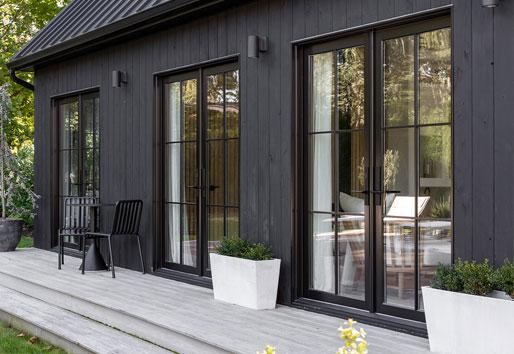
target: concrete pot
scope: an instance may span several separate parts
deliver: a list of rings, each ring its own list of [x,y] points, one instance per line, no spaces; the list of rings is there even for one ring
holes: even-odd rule
[[[0,219],[0,252],[5,252],[14,251],[19,243],[21,238],[22,228],[22,221],[15,219]]]
[[[430,351],[438,353],[464,353],[468,354],[481,353],[507,353],[512,347],[512,335],[514,331],[514,301],[483,296],[479,296],[436,289],[429,287],[423,287],[422,291],[430,346]]]
[[[214,253],[210,253],[210,260],[214,295],[214,299],[258,310],[269,309],[275,309],[276,303],[281,259],[276,259],[261,261],[256,261],[220,255]]]

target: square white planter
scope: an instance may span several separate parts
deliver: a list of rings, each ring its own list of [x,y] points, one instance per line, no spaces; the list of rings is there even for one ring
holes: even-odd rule
[[[261,261],[256,261],[220,255],[214,253],[210,253],[210,261],[214,294],[215,299],[257,310],[268,309],[275,309],[276,303],[281,259],[276,259]]]
[[[479,353],[502,353],[513,352],[514,344],[514,301],[447,291],[423,286],[423,299],[430,346],[430,351],[438,353],[464,353],[468,354]]]

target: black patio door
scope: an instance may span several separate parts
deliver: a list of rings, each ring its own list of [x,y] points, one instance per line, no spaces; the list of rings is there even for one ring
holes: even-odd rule
[[[451,31],[446,18],[412,25],[377,31],[305,47],[303,52],[304,86],[302,157],[302,189],[307,195],[299,197],[303,212],[299,225],[304,237],[303,270],[303,296],[351,307],[423,321],[421,286],[429,284],[438,263],[451,263],[451,198],[452,194],[451,159]]]
[[[163,240],[163,253],[164,265],[169,268],[197,274],[209,276],[209,254],[224,237],[239,237],[239,72],[235,63],[226,65],[204,68],[166,78],[163,82],[163,117],[164,135],[163,140],[164,196],[163,211],[164,215]]]
[[[100,152],[99,111],[99,92],[94,92],[64,97],[55,101],[55,110],[58,129],[58,161],[59,177],[58,181],[59,195],[59,225],[63,225],[62,214],[64,197],[100,197]],[[72,236],[64,238],[65,247],[80,249],[80,239]]]

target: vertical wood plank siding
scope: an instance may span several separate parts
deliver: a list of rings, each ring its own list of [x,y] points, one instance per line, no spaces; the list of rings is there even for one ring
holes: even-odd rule
[[[153,155],[154,89],[152,73],[227,55],[240,53],[241,93],[241,233],[243,238],[270,243],[276,255],[283,260],[280,288],[280,302],[291,302],[293,242],[292,148],[293,136],[293,53],[290,41],[450,4],[444,0],[262,0],[242,5],[156,33],[36,70],[35,145],[36,192],[41,195],[36,223],[36,247],[50,248],[51,230],[51,181],[52,127],[51,96],[95,86],[100,87],[101,175],[101,200],[108,203],[124,197],[144,200],[141,229],[145,239],[146,260],[150,268],[153,264],[154,226],[152,217],[153,195]],[[507,0],[495,11],[481,8],[478,0],[453,0],[454,106],[454,257],[488,259],[498,263],[514,254],[514,155],[512,139],[514,135],[514,99],[512,75],[514,48],[510,36],[514,29],[514,4]],[[122,266],[138,268],[137,249],[129,240],[117,240],[115,259]],[[269,36],[269,52],[256,59],[247,59],[246,44],[249,33]],[[128,72],[128,84],[121,88],[111,88],[111,70],[123,70]],[[102,219],[109,220],[113,213],[105,210]]]

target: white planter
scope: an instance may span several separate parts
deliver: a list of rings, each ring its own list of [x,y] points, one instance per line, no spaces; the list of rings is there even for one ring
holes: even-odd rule
[[[441,290],[428,287],[422,287],[426,320],[431,351],[438,353],[464,353],[468,354],[479,353],[502,353],[511,352],[514,345],[514,301],[500,299],[489,297],[472,295]]]
[[[268,309],[275,309],[276,303],[280,266],[280,259],[276,259],[261,261],[256,261],[226,256],[219,255],[215,253],[210,253],[210,261],[214,294],[215,299],[257,310]]]

